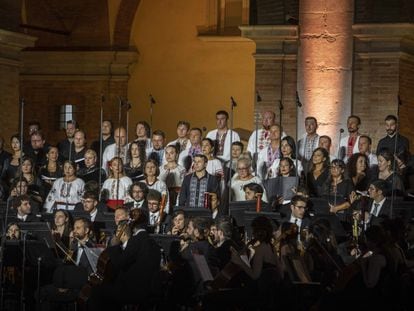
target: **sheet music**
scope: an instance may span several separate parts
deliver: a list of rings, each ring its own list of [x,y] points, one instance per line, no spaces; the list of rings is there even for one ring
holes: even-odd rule
[[[97,265],[98,259],[100,255],[103,251],[105,249],[101,248],[97,248],[85,247],[84,250],[85,253],[94,273],[96,273],[97,269]]]

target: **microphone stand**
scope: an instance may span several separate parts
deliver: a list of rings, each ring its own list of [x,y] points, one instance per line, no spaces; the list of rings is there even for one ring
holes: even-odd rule
[[[40,290],[40,286],[41,266],[42,257],[38,257],[37,260],[37,300],[37,309],[40,310],[41,310]]]
[[[26,99],[22,98],[20,100],[20,155],[19,164],[21,167],[23,160],[23,148],[24,142],[23,144],[24,136],[24,112],[25,100]],[[22,182],[23,174],[21,173],[19,177],[20,191],[20,195],[22,192]]]
[[[258,172],[257,161],[258,163],[258,138],[259,124],[258,126],[259,121],[259,117],[256,118],[255,127],[255,157],[254,155],[255,163],[255,176],[257,176]],[[257,104],[262,101],[262,99],[258,91],[256,91],[255,102],[255,106],[257,109]],[[231,162],[230,163],[231,168],[233,164],[232,162]]]
[[[390,217],[392,220],[394,206],[395,196],[394,191],[395,193],[395,184],[396,164],[396,160],[395,158],[397,154],[398,141],[399,131],[399,122],[400,106],[402,105],[402,101],[401,100],[400,95],[398,95],[397,116],[397,121],[395,137],[394,147],[394,151],[393,158],[394,156],[393,167],[392,188],[391,187],[392,192],[391,192],[390,213]]]
[[[97,193],[101,193],[102,178],[101,173],[103,157],[103,135],[102,131],[103,119],[103,106],[105,102],[105,98],[103,94],[101,97],[100,112],[100,125],[101,131],[100,129],[99,146],[99,155],[100,153],[99,162],[99,192]]]
[[[118,110],[118,142],[117,155],[118,159],[120,158],[121,150],[121,132],[120,134],[121,128],[121,118],[123,101],[121,97],[119,97]],[[116,177],[116,200],[118,201],[119,199],[119,171]]]
[[[22,265],[21,280],[21,284],[20,301],[20,310],[24,311],[25,310],[24,297],[25,276],[26,254],[26,240],[28,232],[21,232],[23,235],[23,246]]]
[[[152,95],[153,94],[149,94],[150,108],[150,137],[152,137],[153,123],[153,105],[157,103],[156,102]]]
[[[129,130],[128,131],[129,127],[129,113],[131,106],[131,105],[127,100],[124,104],[124,105],[126,109],[126,137],[127,141],[126,139],[126,144],[128,144],[128,142],[129,134],[128,136]],[[126,155],[124,161],[126,162]]]
[[[337,159],[343,160],[341,158],[341,145],[340,145],[342,137],[342,133],[345,131],[341,128],[339,132],[339,139],[338,146]]]
[[[4,260],[4,255],[6,238],[7,228],[8,217],[9,211],[9,207],[6,207],[5,217],[4,222],[3,230],[1,238],[0,253],[0,275],[3,276]],[[0,301],[0,310],[4,310],[3,306],[4,302],[4,296],[3,281],[3,277],[1,277],[0,282],[0,296],[1,294]]]
[[[299,122],[298,118],[299,114],[299,110],[302,108],[302,104],[299,97],[297,90],[296,92],[296,116],[297,114],[296,121],[296,147],[295,170],[295,177],[298,177],[298,156],[299,150],[298,146],[299,136]],[[305,181],[306,183],[306,180]]]
[[[237,104],[232,96],[230,98],[231,102],[230,121],[230,147],[231,145],[232,147],[233,139],[233,125],[234,113],[234,109],[237,105]],[[229,203],[228,206],[230,205],[231,199],[231,194],[232,188],[231,190],[232,180],[231,171],[232,157],[231,146],[230,148],[230,157],[229,176],[228,203]],[[230,207],[228,210],[230,216]]]

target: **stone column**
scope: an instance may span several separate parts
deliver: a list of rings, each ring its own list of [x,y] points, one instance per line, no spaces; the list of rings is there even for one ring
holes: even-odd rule
[[[8,145],[9,137],[19,131],[19,76],[22,66],[20,53],[23,48],[35,46],[34,45],[36,38],[23,34],[0,29],[0,125],[0,133],[5,139],[7,145]]]
[[[329,135],[334,142],[331,152],[336,152],[339,128],[344,128],[346,135],[346,118],[351,114],[352,88],[353,35],[352,30],[354,1],[350,0],[301,0],[299,8],[300,33],[299,37],[298,66],[298,94],[303,105],[299,112],[299,131],[300,135],[305,133],[304,126],[304,117],[313,116],[319,120],[319,133]]]

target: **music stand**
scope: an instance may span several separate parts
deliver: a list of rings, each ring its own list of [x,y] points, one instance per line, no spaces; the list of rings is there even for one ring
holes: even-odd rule
[[[182,208],[182,209],[184,212],[186,218],[192,218],[199,217],[203,218],[212,219],[212,215],[211,210],[203,208],[195,208],[197,207],[191,208],[191,207],[189,208]]]
[[[290,200],[295,194],[292,189],[297,188],[299,181],[299,177],[295,176],[289,177],[282,177],[277,177],[268,179],[263,182],[264,189],[265,188],[269,203],[274,201],[278,197],[282,196],[286,200]]]
[[[244,219],[243,226],[245,227],[245,231],[248,237],[252,237],[252,232],[251,223],[255,218],[259,216],[263,216],[267,217],[273,221],[278,221],[276,222],[281,223],[281,217],[279,213],[269,212],[260,212],[260,213],[249,211],[245,211],[244,214]]]
[[[178,241],[176,242],[180,241],[180,238],[177,236],[172,235],[156,234],[150,234],[150,238],[151,236],[155,241],[168,257],[170,253],[171,245],[173,242]]]

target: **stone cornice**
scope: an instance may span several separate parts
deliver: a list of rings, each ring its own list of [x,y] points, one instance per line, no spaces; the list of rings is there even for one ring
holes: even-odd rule
[[[255,41],[275,41],[298,40],[298,26],[294,25],[256,25],[252,26],[238,26],[242,33],[241,36],[251,39]]]
[[[408,36],[414,36],[414,24],[410,23],[397,23],[393,24],[387,23],[381,24],[377,23],[375,24],[355,24],[352,26],[354,37],[363,40],[399,40],[403,37]]]
[[[27,35],[20,33],[13,32],[1,29],[0,30],[0,45],[3,46],[7,46],[12,49],[19,51],[27,47],[33,47],[37,38],[32,36]]]
[[[55,78],[61,80],[67,79],[68,80],[79,79],[83,80],[87,79],[112,78],[128,79],[133,66],[138,62],[139,55],[137,51],[26,51],[22,53],[22,60],[24,64],[21,75],[21,79],[44,79]]]
[[[281,55],[278,59],[283,58],[282,54],[294,54],[297,52],[298,32],[298,26],[290,25],[255,25],[253,26],[241,26],[239,27],[242,33],[242,37],[248,38],[252,40],[256,43],[256,53],[255,57],[257,58],[262,54],[266,55],[267,54],[275,56],[276,55]]]
[[[33,47],[37,38],[23,34],[0,29],[0,64],[8,66],[17,67],[21,66],[20,53],[22,49],[29,47]]]

